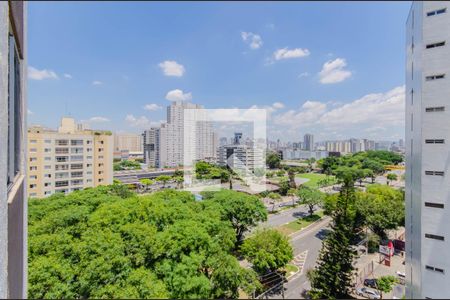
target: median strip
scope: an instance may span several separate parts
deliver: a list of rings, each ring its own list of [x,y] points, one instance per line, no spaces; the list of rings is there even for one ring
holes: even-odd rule
[[[279,231],[289,236],[290,235],[305,228],[306,227],[319,220],[324,216],[323,211],[320,211],[316,213],[290,222],[275,228]]]

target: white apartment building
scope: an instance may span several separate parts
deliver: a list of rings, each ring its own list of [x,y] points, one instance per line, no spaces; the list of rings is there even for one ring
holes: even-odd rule
[[[439,1],[440,2],[414,1],[406,25],[406,118],[406,187],[405,191],[406,209],[406,298],[448,298],[450,294],[450,201],[450,101],[450,11],[449,2]]]
[[[167,108],[167,123],[161,125],[160,132],[160,166],[176,167],[184,164],[184,140],[185,128],[184,111],[187,109],[203,109],[203,106],[183,101],[174,102],[169,106]],[[195,160],[216,158],[217,144],[216,139],[211,122],[200,121],[195,123],[195,137],[196,149]]]
[[[110,132],[87,130],[79,131],[73,118],[62,118],[61,125],[57,131],[43,128],[39,126],[31,127],[28,131],[28,154],[27,165],[28,197],[35,197],[39,198],[46,197],[57,192],[67,193],[89,187],[112,184],[113,174],[113,137]]]
[[[217,151],[217,161],[218,165],[225,166],[229,166],[230,168],[244,171],[253,171],[256,169],[264,169],[265,167],[264,150],[257,147],[250,147],[246,145],[241,145],[237,144],[235,145],[230,145],[220,146]]]

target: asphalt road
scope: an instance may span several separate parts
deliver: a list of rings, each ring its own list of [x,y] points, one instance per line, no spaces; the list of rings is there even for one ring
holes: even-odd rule
[[[268,218],[267,223],[270,227],[276,227],[295,220],[301,217],[307,216],[308,214],[308,210],[306,206],[305,205],[301,205],[294,208],[281,211],[279,213],[275,214],[269,214]]]
[[[285,299],[294,299],[305,298],[301,295],[305,290],[310,288],[310,284],[306,277],[306,271],[315,266],[318,255],[322,245],[322,241],[328,231],[327,228],[331,220],[328,216],[323,219],[298,233],[291,236],[291,243],[294,249],[294,257],[308,249],[308,254],[307,254],[304,267],[302,273],[294,275],[285,285],[285,292],[284,290]],[[281,293],[269,296],[274,299],[281,298]]]

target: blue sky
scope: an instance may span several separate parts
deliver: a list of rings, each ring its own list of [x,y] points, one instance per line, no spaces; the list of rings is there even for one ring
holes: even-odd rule
[[[165,119],[165,107],[175,100],[191,101],[209,108],[268,108],[268,136],[273,139],[298,140],[307,132],[315,133],[317,140],[355,137],[394,140],[404,136],[404,103],[405,23],[411,2],[207,2],[127,2],[30,2],[28,11],[29,123],[55,127],[63,115],[70,115],[89,124],[92,128],[109,129],[118,132],[138,132]]]

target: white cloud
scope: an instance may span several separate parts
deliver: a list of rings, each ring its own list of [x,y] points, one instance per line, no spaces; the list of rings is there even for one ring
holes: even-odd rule
[[[319,73],[320,81],[323,84],[329,84],[341,82],[352,76],[352,72],[344,69],[347,65],[345,59],[338,58],[337,59],[328,61],[324,64],[322,69]]]
[[[92,82],[92,85],[102,85],[103,83],[103,82],[96,80]]]
[[[309,75],[309,73],[308,72],[304,72],[300,74],[299,77],[300,78],[304,77],[308,77]]]
[[[183,65],[179,64],[175,61],[171,61],[167,60],[158,65],[162,70],[165,76],[171,76],[180,77],[184,75],[185,69]]]
[[[125,118],[125,122],[130,126],[132,127],[143,128],[147,128],[159,126],[163,121],[155,122],[151,122],[148,118],[144,116],[136,117],[132,114],[127,114]]]
[[[31,66],[29,66],[28,69],[28,78],[31,79],[35,80],[54,79],[59,79],[58,75],[54,72],[55,71],[45,69],[39,70]]]
[[[63,74],[64,77],[68,79],[72,79],[72,75],[71,75],[67,73]]]
[[[99,116],[94,116],[96,117],[92,117],[87,121],[93,123],[100,123],[107,122],[111,121],[107,118]]]
[[[250,46],[251,49],[256,50],[254,49],[259,49],[263,44],[263,42],[261,36],[257,34],[255,34],[251,32],[241,32],[241,36],[243,41]]]
[[[30,115],[34,114],[34,112],[30,111],[32,110],[27,109],[27,114]]]
[[[192,95],[189,91],[189,93],[184,93],[182,90],[178,89],[177,89],[169,91],[166,95],[166,99],[170,101],[189,101],[192,99]]]
[[[272,104],[272,107],[276,109],[281,109],[285,107],[286,106],[282,103],[280,102],[276,102]]]
[[[154,111],[158,110],[162,108],[163,107],[157,104],[155,104],[151,103],[153,104],[147,104],[144,106],[144,110],[150,111]]]
[[[279,114],[273,116],[273,124],[276,126],[286,130],[291,129],[316,132],[317,133],[324,133],[329,140],[335,138],[339,134],[345,137],[364,137],[364,133],[372,133],[371,138],[387,138],[385,134],[401,134],[404,130],[404,117],[405,86],[400,86],[383,93],[375,93],[366,95],[358,99],[343,104],[335,101],[322,102],[318,101],[307,101],[297,110],[292,110]]]
[[[297,58],[308,56],[310,55],[310,51],[307,49],[297,48],[293,49],[289,49],[286,47],[287,48],[277,49],[273,54],[273,56],[275,60],[280,60],[284,59]]]

